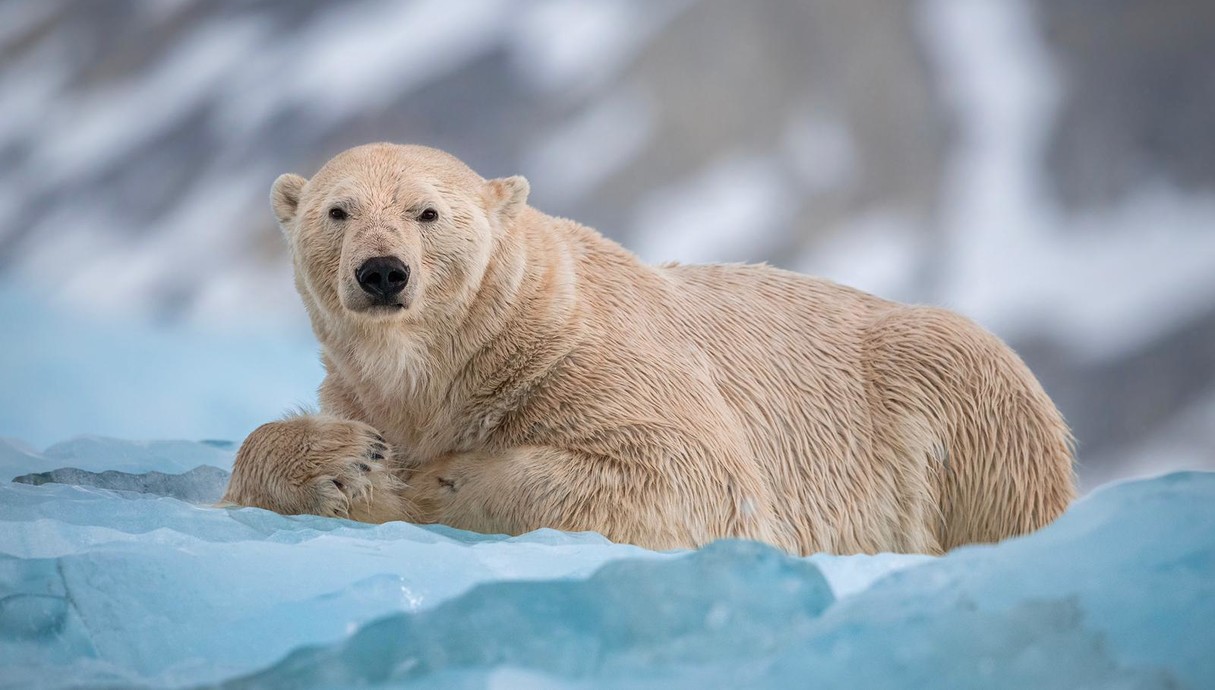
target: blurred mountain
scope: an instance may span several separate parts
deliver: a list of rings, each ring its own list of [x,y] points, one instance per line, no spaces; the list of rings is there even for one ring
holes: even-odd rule
[[[533,206],[591,224],[652,260],[764,261],[837,279],[892,298],[956,307],[1011,341],[1040,376],[1076,429],[1084,483],[1175,466],[1215,466],[1215,140],[1209,135],[1215,104],[1215,6],[1191,1],[1001,0],[780,0],[755,4],[707,0],[233,2],[104,0],[89,3],[9,0],[0,7],[0,275],[92,312],[118,309],[162,322],[299,324],[303,318],[266,200],[270,183],[282,171],[310,174],[333,153],[374,139],[422,143],[450,150],[488,177],[522,172],[532,181]]]

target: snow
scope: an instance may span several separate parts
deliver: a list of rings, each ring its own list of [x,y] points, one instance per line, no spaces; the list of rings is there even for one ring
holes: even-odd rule
[[[807,274],[825,276],[843,285],[864,286],[865,290],[888,299],[911,301],[915,299],[918,260],[926,253],[926,242],[921,233],[908,232],[908,227],[913,221],[896,210],[879,210],[849,218],[798,265],[793,268]]]
[[[162,496],[67,485],[0,484],[0,665],[5,686],[61,687],[96,684],[176,686],[223,682],[232,687],[332,687],[389,682],[434,687],[502,685],[535,687],[894,686],[971,687],[1199,687],[1215,678],[1215,510],[1215,473],[1182,473],[1105,487],[1082,500],[1055,524],[1033,535],[996,545],[967,547],[940,558],[910,555],[790,557],[761,544],[725,541],[691,552],[659,553],[586,535],[544,530],[513,538],[396,523],[375,526],[334,519],[195,505]],[[17,442],[0,443],[0,469],[7,475],[63,463],[86,468],[174,472],[199,463],[230,467],[232,444],[173,442],[140,443],[86,437],[54,446],[41,454]]]
[[[811,114],[802,113],[791,120],[784,133],[780,148],[787,152],[792,171],[807,193],[811,195],[842,190],[855,183],[857,179],[859,164],[856,142],[847,122],[840,118],[828,118],[823,113]]]
[[[580,200],[613,174],[617,173],[641,153],[651,136],[652,118],[650,105],[643,95],[627,89],[604,96],[547,136],[533,152],[526,155],[523,164],[533,188],[554,204],[570,204]],[[570,155],[569,151],[577,151],[578,155]]]
[[[640,3],[623,0],[592,1],[586,0],[538,0],[517,6],[517,22],[508,39],[517,73],[539,91],[559,93],[564,98],[592,93],[611,81],[662,28],[691,4],[685,0]]]
[[[630,248],[648,262],[680,261],[686,263],[745,261],[751,256],[776,246],[791,233],[790,222],[798,207],[795,192],[787,179],[782,176],[779,164],[770,156],[740,155],[724,157],[693,178],[654,192],[644,199],[635,215],[635,236]]]
[[[31,168],[45,170],[46,175],[60,179],[68,179],[104,169],[122,161],[124,156],[153,140],[176,122],[190,115],[205,100],[207,91],[222,83],[239,65],[242,57],[267,40],[269,26],[253,21],[212,21],[201,27],[159,62],[154,70],[141,78],[93,90],[78,98],[41,111],[41,117],[48,119],[40,127],[54,128],[56,137],[45,137],[30,162]],[[139,127],[129,126],[133,117],[139,120]]]
[[[501,41],[501,27],[509,16],[510,7],[502,0],[479,0],[457,3],[435,0],[405,3],[381,0],[352,13],[346,7],[334,6],[296,38],[297,44],[284,53],[298,58],[289,67],[290,77],[268,96],[280,102],[265,106],[264,112],[270,115],[292,106],[308,106],[308,117],[338,122],[343,116],[387,105],[383,99],[395,97],[399,91],[385,90],[383,84],[392,83],[402,90],[415,90],[494,48]],[[232,100],[233,107],[243,107],[244,94],[257,89],[240,89],[241,98]],[[249,121],[248,112],[233,117],[234,121]],[[263,83],[253,79],[246,86]],[[275,57],[285,56],[281,50]]]
[[[1069,213],[1060,208],[1046,187],[1045,152],[1063,84],[1034,21],[1031,4],[1008,0],[932,0],[923,5],[921,22],[929,59],[943,77],[942,88],[957,121],[960,143],[951,154],[942,196],[942,224],[947,243],[940,293],[933,301],[952,306],[1009,339],[1045,330],[1085,360],[1110,360],[1138,348],[1208,309],[1215,289],[1215,233],[1210,233],[1215,201],[1209,193],[1183,193],[1163,183],[1141,185],[1132,196],[1096,211]]]

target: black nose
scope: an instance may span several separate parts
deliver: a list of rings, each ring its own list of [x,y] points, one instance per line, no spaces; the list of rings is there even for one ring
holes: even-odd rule
[[[370,258],[356,270],[356,279],[362,289],[372,296],[383,299],[390,298],[401,292],[407,286],[410,272],[410,268],[397,258],[388,256]]]

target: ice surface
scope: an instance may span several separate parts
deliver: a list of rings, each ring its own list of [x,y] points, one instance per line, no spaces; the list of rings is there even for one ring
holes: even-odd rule
[[[1201,687],[1215,680],[1215,510],[1215,475],[1181,474],[1112,488],[1084,501],[1056,525],[1036,535],[994,547],[969,548],[882,580],[830,607],[816,559],[793,559],[750,543],[720,543],[683,558],[659,562],[626,561],[609,565],[585,582],[487,584],[434,609],[412,615],[398,614],[368,625],[346,641],[324,648],[299,651],[270,669],[232,686],[295,687],[420,680],[437,687],[492,680],[504,668],[524,669],[552,680],[592,681],[593,686],[710,687],[770,686],[883,687]]]
[[[314,402],[323,373],[314,336],[306,331],[249,328],[240,333],[158,328],[111,317],[100,319],[50,303],[26,289],[0,284],[0,322],[11,336],[0,339],[0,436],[17,436],[41,447],[76,433],[99,433],[120,437],[242,438],[260,424],[275,418],[292,406]],[[165,457],[176,462],[172,467],[100,465],[80,469],[181,472],[211,461],[191,462],[175,453]],[[65,462],[28,468],[17,472],[43,471],[73,464]],[[289,272],[282,279],[290,284]],[[9,455],[0,449],[0,459]]]
[[[364,623],[391,612],[419,610],[460,594],[481,581],[586,576],[610,558],[653,555],[634,547],[611,545],[598,536],[540,533],[513,541],[400,524],[375,526],[311,517],[285,517],[254,509],[228,510],[192,506],[172,499],[61,485],[0,487],[0,611],[0,666],[9,670],[2,683],[50,685],[99,682],[173,684],[212,682],[270,664],[300,645],[336,642]]]
[[[1215,473],[1187,473],[1115,486],[1093,493],[1048,530],[997,546],[964,548],[942,558],[895,555],[793,558],[758,544],[725,541],[691,553],[658,553],[608,542],[597,535],[541,531],[513,539],[398,523],[375,526],[310,516],[285,517],[255,509],[218,509],[153,495],[57,484],[0,486],[0,687],[229,683],[237,687],[327,687],[386,682],[438,687],[571,685],[676,687],[751,686],[1116,687],[1203,686],[1215,675]],[[80,438],[55,454],[96,470],[108,463],[169,473],[210,453],[222,465],[232,450],[191,443],[142,444]],[[48,458],[10,442],[0,448],[6,471],[15,459],[46,463]]]
[[[0,481],[7,481],[21,475],[67,468],[98,472],[110,470],[132,473],[144,473],[154,471],[166,473],[182,473],[203,465],[231,471],[236,449],[235,444],[225,441],[192,442],[186,441],[130,441],[92,436],[82,436],[71,440],[55,444],[40,453],[17,440],[0,438]]]
[[[684,557],[662,561],[627,560],[608,564],[586,581],[496,583],[482,586],[434,610],[413,615],[394,615],[367,626],[346,641],[329,648],[300,651],[264,673],[233,683],[235,687],[306,687],[320,685],[360,685],[388,680],[443,679],[441,675],[454,670],[522,666],[556,675],[632,682],[639,679],[668,680],[681,670],[707,680],[719,676],[732,662],[770,658],[796,639],[833,601],[831,590],[818,568],[809,561],[790,558],[767,546],[751,542],[719,542]]]

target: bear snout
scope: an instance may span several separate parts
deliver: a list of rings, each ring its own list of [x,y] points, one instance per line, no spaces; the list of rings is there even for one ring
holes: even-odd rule
[[[396,257],[388,256],[382,256],[368,259],[355,271],[355,278],[361,289],[373,298],[377,304],[389,304],[408,284],[410,273],[409,267]]]

